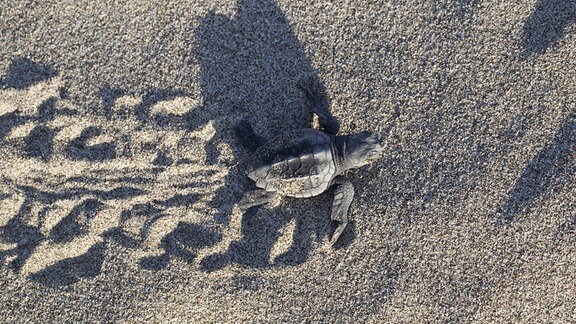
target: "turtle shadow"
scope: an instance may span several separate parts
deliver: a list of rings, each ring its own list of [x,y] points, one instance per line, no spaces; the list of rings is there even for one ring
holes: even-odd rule
[[[244,151],[236,149],[238,145],[232,131],[235,121],[245,117],[264,135],[270,136],[281,130],[305,127],[311,120],[311,115],[304,103],[304,97],[297,89],[298,82],[305,77],[310,78],[320,84],[314,68],[304,52],[302,45],[294,34],[285,16],[273,0],[252,1],[238,0],[236,12],[232,17],[212,11],[200,19],[200,24],[194,33],[198,46],[195,60],[200,66],[200,84],[203,101],[203,106],[187,114],[184,118],[189,129],[195,130],[212,121],[216,134],[205,143],[206,164],[217,164],[221,159],[220,144],[225,143],[232,146],[233,161],[240,161],[245,158]],[[218,213],[215,220],[220,223],[225,224],[229,221],[233,205],[240,199],[241,193],[235,184],[243,181],[243,174],[234,165],[229,164],[230,171],[216,197],[210,204]]]
[[[558,182],[576,172],[576,128],[576,109],[568,116],[550,144],[537,153],[535,157],[530,161],[518,179],[507,200],[499,209],[499,217],[497,221],[499,224],[508,223],[514,221],[522,214],[527,212],[535,200],[550,191]]]
[[[527,58],[533,55],[539,55],[545,52],[550,46],[554,46],[563,36],[568,26],[576,22],[576,2],[563,0],[538,0],[536,3],[532,12],[526,20],[524,24],[522,36],[523,58]]]
[[[200,24],[195,33],[197,44],[196,62],[200,65],[200,84],[204,105],[184,117],[190,130],[197,129],[209,122],[213,123],[216,132],[212,139],[206,142],[206,164],[220,163],[222,153],[218,150],[223,142],[232,148],[233,160],[237,163],[229,165],[230,170],[223,184],[209,205],[217,210],[215,222],[225,225],[229,224],[233,206],[238,202],[250,184],[242,169],[242,162],[251,154],[242,148],[234,133],[235,124],[245,119],[253,126],[258,134],[269,139],[284,130],[310,127],[311,115],[306,103],[304,94],[298,89],[298,84],[305,79],[324,89],[312,64],[282,11],[274,0],[237,0],[236,13],[231,17],[213,11],[200,18]],[[254,208],[243,214],[241,231],[244,235],[242,239],[231,244],[226,252],[208,256],[200,262],[204,271],[214,271],[230,263],[235,263],[254,268],[269,267],[269,253],[279,237],[279,230],[291,220],[283,216],[271,217],[283,214],[272,209],[268,210],[268,219],[261,213],[262,209]],[[302,244],[299,249],[295,264],[304,262],[310,251],[310,245]],[[310,236],[309,227],[297,226],[296,235]]]

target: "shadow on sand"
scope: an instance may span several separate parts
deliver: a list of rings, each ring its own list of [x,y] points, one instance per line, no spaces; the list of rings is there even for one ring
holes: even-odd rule
[[[517,181],[507,200],[500,209],[500,216],[499,223],[511,222],[517,219],[520,214],[526,213],[534,201],[546,193],[557,183],[576,171],[576,111],[573,111],[564,122],[562,126],[555,136],[552,142],[538,153],[530,162]]]
[[[531,14],[527,19],[524,25],[522,39],[522,44],[524,51],[522,55],[525,58],[535,55],[539,55],[545,52],[547,48],[556,44],[563,36],[567,27],[576,21],[576,2],[568,0],[538,0]]]
[[[208,163],[214,163],[219,156],[217,141],[230,141],[231,146],[239,148],[229,124],[217,123],[219,115],[237,115],[248,120],[260,135],[269,138],[284,130],[306,127],[310,127],[311,115],[307,107],[303,93],[298,90],[297,85],[302,79],[309,79],[323,89],[310,60],[306,56],[302,45],[294,34],[285,16],[273,0],[254,1],[238,0],[237,12],[231,17],[212,12],[200,19],[200,25],[196,32],[198,50],[196,59],[200,66],[201,74],[200,80],[204,102],[201,116],[195,116],[192,128],[197,124],[201,125],[215,119],[216,134],[211,142],[207,142]],[[276,209],[254,208],[243,214],[241,231],[243,235],[241,241],[233,242],[225,253],[206,257],[201,263],[203,271],[214,271],[232,262],[246,266],[260,268],[273,266],[268,260],[272,248],[280,236],[280,229],[293,219],[277,209],[286,208],[284,204]],[[244,189],[251,185],[240,169],[233,166],[222,188],[211,205],[219,210],[216,221],[226,224],[229,220],[234,203],[240,199]],[[329,235],[325,229],[330,216],[326,213],[324,225],[313,226],[311,222],[319,221],[296,216],[296,228],[293,240],[294,251],[290,251],[284,258],[288,264],[299,264],[306,260],[310,251],[310,241],[314,234],[318,237]],[[241,161],[247,158],[248,152],[235,149],[235,161]],[[238,189],[238,182],[242,182],[242,186]]]

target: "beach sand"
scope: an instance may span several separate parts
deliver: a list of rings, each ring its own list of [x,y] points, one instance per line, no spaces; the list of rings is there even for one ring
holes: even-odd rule
[[[267,1],[130,1],[70,1],[6,1],[0,8],[0,322],[271,322],[568,322],[576,317],[576,1],[569,0],[505,1],[501,0],[326,2]],[[369,130],[382,132],[386,146],[383,158],[373,165],[346,173],[357,189],[350,216],[352,221],[335,248],[328,246],[334,226],[330,220],[331,191],[310,199],[281,199],[243,214],[235,205],[251,184],[241,170],[249,154],[234,135],[234,126],[245,119],[266,139],[287,130],[318,125],[298,85],[306,79],[323,89],[343,134]]]

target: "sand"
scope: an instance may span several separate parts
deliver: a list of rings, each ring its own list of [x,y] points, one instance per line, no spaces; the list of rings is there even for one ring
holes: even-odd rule
[[[573,0],[505,1],[501,0],[328,2],[258,1],[170,1],[162,2],[75,1],[7,2],[0,4],[0,322],[271,322],[568,322],[576,318],[576,4]],[[266,139],[287,130],[318,125],[297,85],[307,79],[324,89],[333,114],[339,119],[343,134],[367,130],[382,132],[386,145],[385,155],[376,164],[347,173],[357,191],[351,210],[352,222],[335,248],[329,247],[331,192],[309,199],[277,199],[269,205],[243,213],[234,206],[251,185],[242,172],[242,164],[251,154],[243,148],[232,129],[245,119]]]

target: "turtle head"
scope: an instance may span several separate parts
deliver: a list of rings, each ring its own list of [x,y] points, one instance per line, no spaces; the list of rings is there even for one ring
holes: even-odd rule
[[[371,163],[380,158],[384,149],[384,148],[380,134],[365,131],[358,134],[348,136],[344,158],[347,169],[360,167]]]

